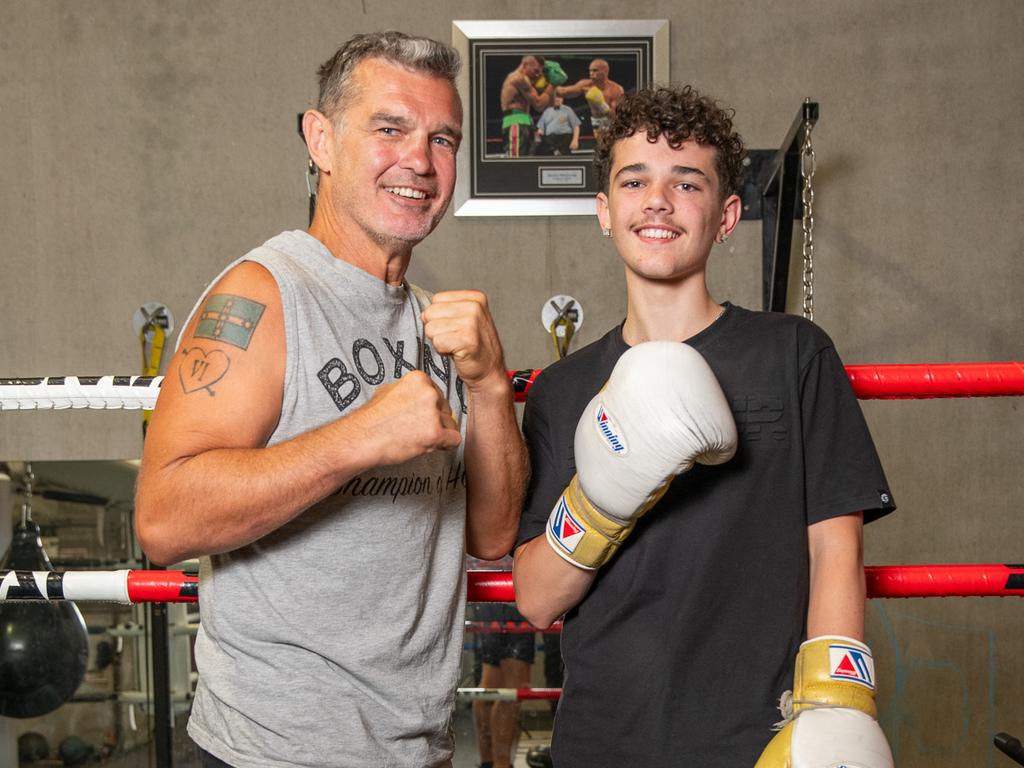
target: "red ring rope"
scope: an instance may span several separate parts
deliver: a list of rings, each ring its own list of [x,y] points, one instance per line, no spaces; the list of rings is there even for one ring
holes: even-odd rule
[[[457,693],[460,698],[473,700],[496,701],[550,700],[559,699],[561,694],[561,688],[461,688],[457,689]]]
[[[953,597],[1024,596],[1024,565],[922,565],[900,566],[869,566],[865,568],[868,598]],[[471,602],[513,602],[515,598],[511,574],[507,572],[487,571],[469,571],[467,600]]]
[[[467,633],[490,634],[531,634],[537,632],[537,628],[525,621],[465,621],[465,629]],[[561,631],[562,622],[558,621],[544,631],[548,633],[555,633]]]
[[[860,399],[905,399],[1016,396],[1024,395],[1024,362],[998,362],[992,363],[912,364],[908,365],[849,365],[846,369],[855,393]],[[17,410],[79,408],[108,409],[153,409],[163,377],[131,376],[54,377],[0,378],[0,410]],[[523,402],[540,369],[508,371],[517,402]]]
[[[0,600],[67,600],[121,602],[198,602],[198,576],[180,571],[22,571],[0,570]],[[1024,596],[1024,565],[980,564],[928,565],[870,566],[865,568],[868,598]],[[468,602],[515,602],[511,573],[499,571],[468,571],[467,598]]]
[[[906,364],[876,365],[846,365],[846,371],[858,399],[915,399],[1014,396],[1024,395],[1024,362],[997,362],[992,363]],[[540,370],[509,371],[517,402],[523,402]]]
[[[1024,596],[1024,565],[917,565],[869,567],[865,569],[868,596],[876,598],[974,596]]]
[[[886,399],[1009,396],[1024,395],[1024,362],[1006,362],[1002,363],[965,363],[898,365],[847,365],[846,370],[855,392],[860,399]]]

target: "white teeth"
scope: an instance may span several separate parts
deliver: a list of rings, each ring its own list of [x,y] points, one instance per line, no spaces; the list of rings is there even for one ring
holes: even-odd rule
[[[386,191],[403,197],[415,199],[424,199],[427,197],[426,193],[415,189],[404,187],[386,187]]]
[[[678,237],[677,233],[668,230],[657,228],[646,228],[638,230],[638,235],[641,237],[656,239],[674,239]]]

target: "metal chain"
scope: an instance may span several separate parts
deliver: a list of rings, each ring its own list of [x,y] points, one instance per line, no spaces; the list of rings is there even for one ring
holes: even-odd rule
[[[816,168],[816,160],[811,138],[813,123],[808,120],[805,124],[803,144],[801,148],[800,163],[801,174],[803,181],[802,193],[803,215],[802,219],[803,241],[803,317],[813,321],[813,285],[814,277],[813,264],[814,248],[813,233],[814,227],[813,206],[814,200],[813,179]]]

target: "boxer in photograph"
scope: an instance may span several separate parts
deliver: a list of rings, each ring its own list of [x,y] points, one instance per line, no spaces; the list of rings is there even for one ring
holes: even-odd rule
[[[615,109],[625,95],[624,87],[609,78],[610,66],[605,59],[594,59],[589,65],[587,78],[580,79],[575,84],[558,88],[556,92],[566,98],[583,95],[588,105],[595,139],[607,128]]]
[[[555,86],[545,78],[543,57],[528,55],[522,58],[518,67],[506,76],[501,86],[500,101],[502,112],[502,128],[505,139],[505,155],[510,158],[526,157],[532,153],[534,140],[534,120],[530,110],[540,113],[551,104],[555,91]]]

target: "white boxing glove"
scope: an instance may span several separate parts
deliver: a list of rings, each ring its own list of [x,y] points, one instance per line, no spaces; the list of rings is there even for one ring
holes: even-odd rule
[[[584,569],[595,569],[608,561],[635,525],[636,520],[656,503],[675,476],[690,469],[694,463],[720,464],[734,456],[738,435],[728,402],[708,364],[694,348],[678,342],[659,341],[637,344],[621,356],[604,388],[590,401],[577,424],[574,445],[577,472],[551,512],[546,530],[547,540],[557,554]]]
[[[797,656],[793,691],[784,695],[780,708],[786,718],[784,727],[769,743],[754,768],[893,768],[894,762],[888,743],[876,719],[874,667],[870,649],[861,642],[843,637],[818,637],[803,643]]]

